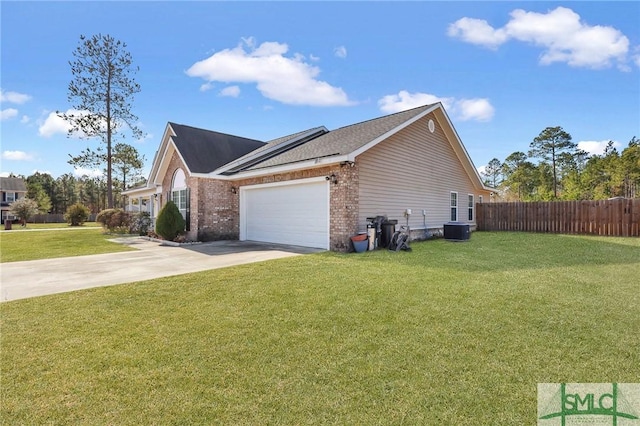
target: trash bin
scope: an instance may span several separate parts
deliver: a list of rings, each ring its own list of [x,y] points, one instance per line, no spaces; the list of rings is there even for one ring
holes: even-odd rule
[[[11,230],[12,228],[12,221],[7,219],[6,221],[5,219],[5,230]]]
[[[376,237],[377,231],[375,225],[370,224],[372,225],[367,225],[368,242],[369,242],[368,250],[374,250],[376,247]]]
[[[376,216],[374,217],[368,217],[366,218],[368,222],[367,227],[367,233],[369,234],[369,238],[370,250],[380,247],[381,224],[388,219],[386,216]]]
[[[388,248],[389,245],[395,232],[395,227],[398,221],[396,220],[387,220],[381,223],[381,232],[379,244],[379,247],[384,248]]]

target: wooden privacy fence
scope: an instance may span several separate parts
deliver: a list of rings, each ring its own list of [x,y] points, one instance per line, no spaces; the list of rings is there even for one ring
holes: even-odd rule
[[[619,199],[588,201],[517,202],[509,203],[480,203],[476,205],[476,221],[478,230],[491,231],[513,231],[600,235],[605,236],[640,236],[640,198],[633,199]]]
[[[33,216],[29,219],[28,223],[65,223],[64,214],[38,214]],[[89,222],[95,222],[97,214],[90,214],[87,220]]]

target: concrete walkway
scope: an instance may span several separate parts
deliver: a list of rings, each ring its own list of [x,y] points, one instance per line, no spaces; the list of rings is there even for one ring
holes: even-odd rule
[[[114,241],[134,247],[136,251],[85,256],[4,263],[0,265],[1,288],[0,298],[2,302],[102,286],[106,286],[219,268],[322,251],[318,249],[243,241],[221,241],[176,247],[162,245],[159,243],[136,237],[116,238]]]

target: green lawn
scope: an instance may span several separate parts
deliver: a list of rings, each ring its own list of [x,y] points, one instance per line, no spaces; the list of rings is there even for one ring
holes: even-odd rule
[[[27,223],[27,227],[22,227],[20,223],[13,222],[11,232],[23,230],[44,229],[72,228],[88,228],[101,227],[101,224],[97,222],[86,222],[80,227],[73,227],[66,223]],[[4,224],[1,229],[3,232],[5,231]]]
[[[413,252],[376,251],[359,254],[321,253],[130,284],[2,303],[1,416],[6,424],[216,424],[239,425],[293,424],[430,424],[439,425],[534,424],[536,420],[536,387],[539,382],[637,382],[640,375],[640,239],[602,238],[510,233],[475,233],[468,243],[452,243],[441,240],[412,244]]]
[[[101,227],[92,227],[88,229],[53,230],[49,231],[45,230],[32,232],[4,231],[0,233],[0,262],[7,262],[87,255],[135,250],[127,246],[107,241],[114,236],[104,234]]]

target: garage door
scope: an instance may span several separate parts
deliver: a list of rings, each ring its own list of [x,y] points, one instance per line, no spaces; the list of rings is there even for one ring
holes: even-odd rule
[[[241,187],[240,200],[240,239],[329,249],[329,188],[328,183],[323,177],[321,181],[317,179],[282,183]]]

